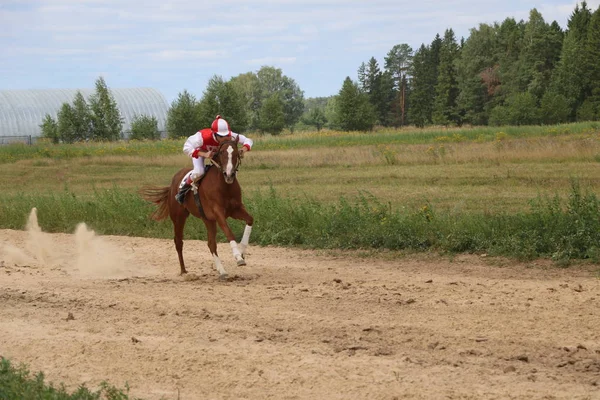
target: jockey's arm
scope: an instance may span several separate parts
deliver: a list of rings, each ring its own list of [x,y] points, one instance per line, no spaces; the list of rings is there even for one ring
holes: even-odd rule
[[[203,157],[207,157],[211,156],[210,151],[201,151],[201,146],[203,145],[202,136],[198,134],[194,134],[188,138],[184,144],[183,148],[183,152],[189,156],[194,158]]]
[[[244,135],[240,134],[232,133],[232,135],[237,135],[238,139],[239,137],[239,143],[243,146],[240,150],[242,154],[245,152],[250,151],[252,147],[253,143],[253,141],[249,138]]]

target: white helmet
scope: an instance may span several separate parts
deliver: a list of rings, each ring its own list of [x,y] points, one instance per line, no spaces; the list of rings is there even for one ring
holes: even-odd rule
[[[211,129],[215,135],[222,137],[231,136],[231,130],[230,130],[228,122],[219,115],[217,115],[211,126]]]

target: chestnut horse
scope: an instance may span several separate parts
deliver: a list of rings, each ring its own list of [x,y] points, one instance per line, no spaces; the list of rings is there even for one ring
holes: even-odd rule
[[[199,184],[194,186],[186,195],[183,205],[179,204],[175,198],[182,180],[191,169],[187,168],[182,169],[175,174],[169,186],[159,188],[153,187],[140,189],[140,194],[146,200],[157,204],[157,208],[150,216],[157,221],[165,219],[168,215],[173,223],[174,231],[174,241],[180,264],[181,274],[187,274],[182,254],[184,227],[189,214],[202,219],[207,229],[208,246],[214,260],[215,266],[222,279],[227,278],[227,274],[218,256],[216,236],[218,224],[230,243],[234,257],[239,266],[246,265],[244,257],[245,251],[248,245],[253,223],[253,218],[246,210],[241,197],[241,189],[236,176],[241,160],[237,149],[239,138],[222,142],[211,160],[213,166],[208,169]],[[241,242],[237,244],[233,233],[227,222],[228,217],[245,221],[246,225]],[[200,204],[199,208],[194,197],[196,190],[198,195]]]

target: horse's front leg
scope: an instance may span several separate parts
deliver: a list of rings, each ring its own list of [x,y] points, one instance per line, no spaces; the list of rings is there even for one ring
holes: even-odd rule
[[[252,216],[247,212],[244,206],[242,206],[236,210],[232,214],[232,218],[245,221],[246,224],[243,235],[238,247],[243,257],[244,257],[246,249],[249,243],[249,240],[254,220]]]
[[[227,223],[225,216],[221,214],[217,217],[217,221],[222,230],[226,236],[231,246],[233,255],[236,261],[238,266],[246,265],[246,263],[239,248],[234,236],[233,232]]]
[[[205,221],[204,222],[207,228],[208,246],[214,261],[216,269],[219,273],[219,279],[225,279],[229,276],[223,267],[217,252],[217,244],[216,237],[217,229],[215,221]]]

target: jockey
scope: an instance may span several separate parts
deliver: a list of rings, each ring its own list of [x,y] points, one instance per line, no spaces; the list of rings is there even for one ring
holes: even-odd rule
[[[239,142],[242,146],[239,152],[241,158],[246,151],[250,151],[253,144],[253,141],[245,136],[231,131],[228,122],[219,115],[217,115],[210,128],[203,129],[190,136],[186,141],[183,147],[183,152],[192,158],[193,170],[186,174],[179,187],[179,191],[175,198],[182,205],[186,194],[192,186],[201,178],[205,171],[205,158],[211,158],[214,151],[218,150],[220,143],[233,138],[239,137]]]

